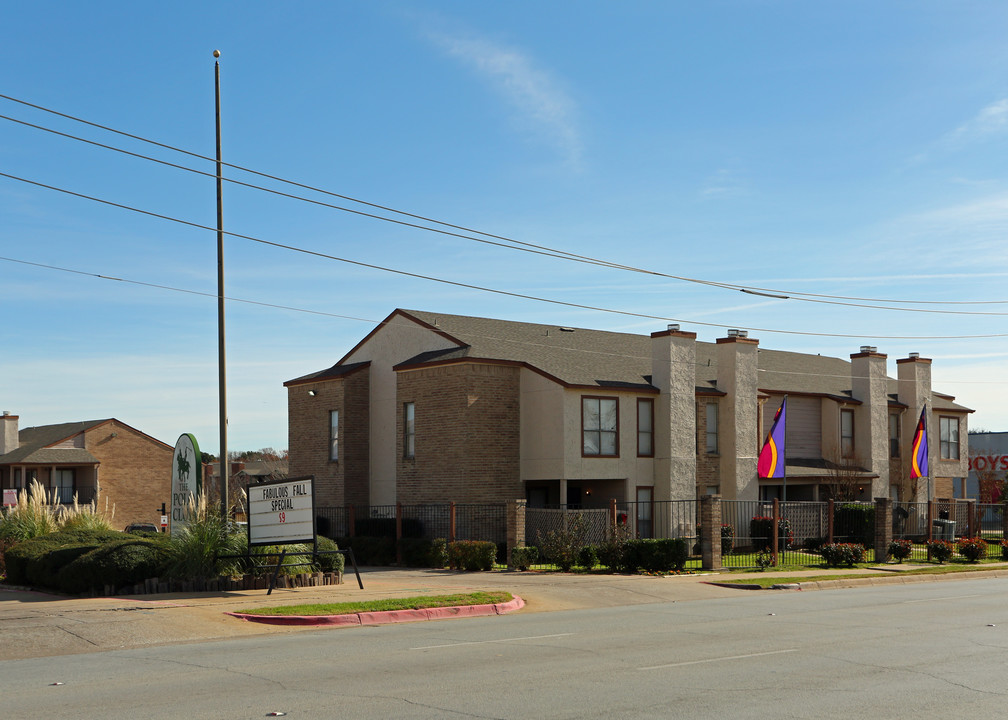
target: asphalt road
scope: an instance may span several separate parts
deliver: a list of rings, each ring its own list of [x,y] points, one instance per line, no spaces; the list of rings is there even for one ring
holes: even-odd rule
[[[481,618],[361,628],[312,630],[0,662],[0,684],[5,718],[260,718],[275,710],[296,718],[667,718],[748,717],[815,718],[876,716],[882,718],[967,717],[1002,718],[1008,689],[1008,578],[987,577],[928,583],[892,584],[813,592],[736,592],[670,600],[657,597],[675,584],[654,585],[646,601]]]

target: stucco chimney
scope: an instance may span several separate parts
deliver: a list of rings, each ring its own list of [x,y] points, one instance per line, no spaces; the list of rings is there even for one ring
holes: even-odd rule
[[[651,333],[652,361],[652,384],[659,389],[659,396],[654,400],[654,499],[658,501],[695,498],[696,456],[695,446],[696,440],[696,334],[671,327],[666,331]]]
[[[12,415],[7,411],[3,411],[0,421],[3,425],[0,428],[0,456],[11,452],[19,447],[19,442],[18,415]]]
[[[911,353],[909,357],[896,360],[898,377],[898,400],[909,408],[903,414],[900,430],[904,450],[901,454],[904,474],[909,472],[909,447],[922,409],[926,404],[930,409],[932,400],[931,373],[932,359],[920,357],[919,353]],[[930,411],[927,419],[929,459],[929,467],[933,469],[937,467],[935,462],[938,448],[938,438],[937,429],[932,421],[933,415]],[[915,493],[918,501],[928,498],[927,481],[922,479],[918,483]]]
[[[727,393],[720,403],[719,418],[720,422],[721,494],[725,499],[754,501],[760,499],[757,472],[758,437],[757,428],[758,402],[758,340],[749,338],[741,331],[729,332],[728,337],[716,339],[717,364],[717,388]]]
[[[860,406],[855,408],[854,439],[854,454],[866,468],[878,475],[873,481],[871,498],[889,497],[888,392],[887,355],[878,352],[875,346],[862,346],[860,352],[851,355],[851,385],[853,398],[861,402]]]

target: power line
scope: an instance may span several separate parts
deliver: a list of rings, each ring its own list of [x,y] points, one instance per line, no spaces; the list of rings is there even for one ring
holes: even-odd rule
[[[217,293],[201,291],[121,277],[10,257],[0,256],[0,260],[22,265],[126,284],[208,298],[217,299]],[[563,347],[513,338],[467,333],[468,337],[503,342],[530,347],[542,347],[567,352],[642,360],[651,360],[650,356],[633,355],[624,352],[614,353],[579,347]],[[387,324],[386,320],[377,320],[248,299],[228,296],[226,301],[337,319],[370,323],[379,328]],[[850,374],[830,374],[762,368],[757,368],[757,372],[766,374],[839,379],[853,379],[866,376],[857,376]],[[704,362],[699,360],[692,363],[674,360],[673,364],[689,364],[698,367],[717,368],[716,358],[711,358]],[[972,381],[944,380],[948,383],[970,384],[997,383],[998,381]],[[415,326],[401,326],[406,329],[418,332],[428,332],[426,328]]]
[[[230,163],[221,163],[226,167],[275,181],[406,217],[501,241],[496,242],[386,217],[327,203],[228,178],[221,178],[228,182],[290,198],[370,218],[492,245],[621,270],[785,300],[792,299],[800,301],[855,307],[912,312],[930,312],[952,314],[984,314],[959,311],[926,310],[875,305],[871,303],[896,303],[926,305],[975,305],[1008,304],[1008,300],[962,301],[915,300],[899,300],[800,292],[699,279],[631,266],[535,244],[442,221],[341,194]],[[0,93],[0,98],[115,134],[209,162],[217,162],[213,158],[103,125]],[[216,175],[106,145],[5,116],[0,116],[4,119],[111,150],[191,172],[212,177]]]
[[[237,233],[225,231],[225,235],[269,246],[366,268],[467,289],[568,307],[637,318],[718,328],[738,327],[756,332],[765,332],[798,336],[898,340],[984,339],[989,338],[1008,337],[1008,333],[958,335],[918,336],[883,335],[832,333],[787,330],[698,321],[620,310],[558,300],[435,277],[337,256]],[[217,232],[216,228],[84,194],[6,173],[0,172],[0,176],[60,193],[198,229]]]

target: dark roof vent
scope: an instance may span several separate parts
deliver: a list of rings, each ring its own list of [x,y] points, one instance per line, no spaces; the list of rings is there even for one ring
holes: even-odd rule
[[[563,332],[573,333],[575,331],[574,328],[568,327],[559,327],[560,331]]]

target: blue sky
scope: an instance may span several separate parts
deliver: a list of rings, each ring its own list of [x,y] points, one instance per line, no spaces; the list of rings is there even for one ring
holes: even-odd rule
[[[975,410],[971,427],[1008,430],[1008,289],[1008,73],[1008,5],[1000,2],[431,2],[340,2],[336,3],[19,3],[5,9],[0,56],[2,95],[202,155],[214,155],[213,49],[221,50],[224,161],[324,190],[520,241],[662,273],[658,276],[577,263],[429,232],[225,183],[225,230],[372,265],[605,311],[494,294],[330,260],[233,237],[225,240],[226,296],[294,310],[227,302],[229,449],[287,447],[285,380],[330,366],[396,307],[642,333],[676,322],[710,342],[730,328],[748,328],[764,347],[846,357],[868,343],[894,360],[912,351],[933,359],[934,387]],[[217,451],[216,233],[24,183],[24,179],[212,228],[216,222],[213,164],[0,98],[1,172],[0,201],[0,277],[3,320],[0,407],[19,415],[23,426],[114,416],[168,443],[193,431],[204,450]],[[370,213],[368,207],[228,169],[224,176]],[[62,137],[22,124],[26,122],[210,173],[210,178]],[[776,290],[785,300],[674,279],[668,275]],[[841,305],[802,301],[799,292],[861,299]]]

